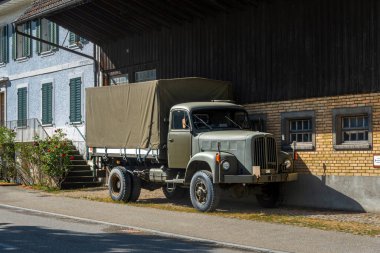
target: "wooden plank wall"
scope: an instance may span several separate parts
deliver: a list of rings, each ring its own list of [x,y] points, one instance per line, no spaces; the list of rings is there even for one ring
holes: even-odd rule
[[[103,57],[101,64],[104,69],[114,73],[128,73],[131,77],[135,71],[156,68],[158,78],[170,78],[192,76],[197,76],[233,81],[237,102],[244,103],[274,101],[345,94],[351,94],[380,91],[380,11],[380,1],[374,0],[274,0],[270,1],[258,1],[257,6],[252,6],[229,13],[224,13],[204,19],[197,19],[185,24],[132,36],[115,41],[102,48],[108,57]]]

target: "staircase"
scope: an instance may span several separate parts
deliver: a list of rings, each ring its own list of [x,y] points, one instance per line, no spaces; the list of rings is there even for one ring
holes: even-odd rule
[[[69,171],[67,176],[61,186],[61,189],[74,189],[92,187],[96,187],[101,185],[101,183],[97,181],[93,174],[93,172],[87,162],[79,152],[74,145],[71,145],[71,150],[69,155],[74,157],[69,166]]]

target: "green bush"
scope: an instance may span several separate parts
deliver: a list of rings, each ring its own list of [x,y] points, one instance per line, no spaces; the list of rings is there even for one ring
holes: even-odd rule
[[[42,139],[38,136],[35,137],[33,143],[15,143],[16,132],[5,127],[0,127],[0,170],[4,179],[7,181],[18,181],[24,184],[33,185],[38,185],[48,187],[56,187],[60,188],[62,183],[66,177],[68,172],[68,167],[71,163],[69,154],[70,150],[70,143],[61,129],[57,129],[53,135],[45,139]]]
[[[0,126],[0,158],[1,160],[0,165],[0,169],[2,173],[3,178],[7,181],[16,181],[17,174],[15,156],[15,142],[16,132],[7,128],[3,126]]]
[[[53,181],[54,185],[52,185],[60,188],[62,183],[66,177],[68,172],[68,167],[71,163],[69,154],[70,148],[70,144],[68,139],[66,139],[66,134],[60,129],[56,130],[54,135],[45,139],[41,139],[37,136],[32,146],[30,151],[28,150],[30,153],[31,162],[39,168],[40,168],[41,172]],[[44,184],[41,179],[40,184],[44,185]]]

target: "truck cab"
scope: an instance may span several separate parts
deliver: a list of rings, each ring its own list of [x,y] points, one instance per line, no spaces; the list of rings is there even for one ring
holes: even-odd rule
[[[185,170],[184,184],[190,184],[190,194],[196,195],[198,189],[192,189],[194,175],[201,170],[208,171],[213,184],[229,186],[236,184],[251,184],[262,185],[261,190],[257,196],[262,205],[269,207],[273,205],[278,197],[278,182],[297,180],[297,174],[293,172],[292,155],[278,151],[276,141],[270,133],[251,131],[247,112],[242,106],[227,102],[193,102],[180,104],[173,106],[170,112],[168,139],[168,167],[172,169],[181,169]],[[192,205],[197,205],[195,200]]]

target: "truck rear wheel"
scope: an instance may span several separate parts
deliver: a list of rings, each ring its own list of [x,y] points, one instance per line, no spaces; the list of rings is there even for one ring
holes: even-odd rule
[[[110,197],[115,201],[121,201],[128,202],[131,196],[132,188],[132,179],[131,174],[127,172],[126,168],[125,168],[121,166],[117,166],[112,169],[111,172],[109,176],[109,180],[108,184]]]
[[[141,179],[135,175],[131,174],[133,173],[129,171],[128,172],[131,176],[132,180],[132,184],[131,195],[129,201],[132,202],[136,202],[138,199],[140,195],[141,191]]]
[[[213,184],[213,180],[212,173],[206,170],[202,170],[195,173],[192,178],[190,185],[190,196],[192,204],[197,210],[204,212],[210,212],[214,211],[217,207],[219,203],[220,197],[220,188],[218,184]]]
[[[170,200],[178,200],[184,197],[188,191],[188,189],[182,188],[177,186],[173,188],[168,188],[167,185],[164,185],[162,188],[162,190],[166,198]]]
[[[263,187],[262,192],[261,194],[257,194],[256,197],[257,200],[260,205],[261,206],[265,208],[273,208],[277,206],[278,205],[279,195],[279,189],[278,184],[268,184],[270,185],[261,186]]]

